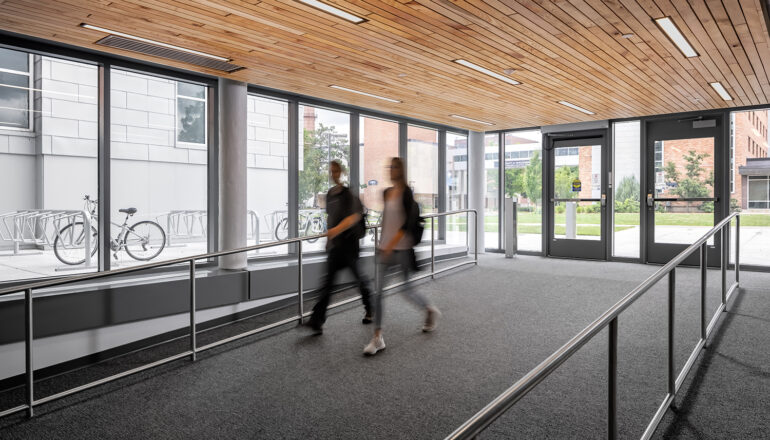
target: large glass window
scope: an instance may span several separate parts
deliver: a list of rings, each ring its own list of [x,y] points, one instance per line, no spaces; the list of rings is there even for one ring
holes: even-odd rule
[[[518,249],[526,251],[541,251],[542,247],[542,138],[540,130],[508,132],[504,134],[505,174],[504,188],[505,196],[518,199],[518,226],[517,235]]]
[[[407,149],[407,180],[421,209],[421,213],[433,213],[438,212],[438,175],[439,171],[438,156],[438,134],[436,130],[409,125],[407,135],[408,140]],[[422,241],[430,241],[430,222],[427,222]]]
[[[207,190],[206,89],[203,85],[183,82],[139,73],[111,69],[111,190],[112,226],[109,238],[113,246],[113,266],[123,266],[163,260],[207,252],[207,239],[208,233]]]
[[[367,222],[371,225],[378,224],[383,208],[383,190],[391,185],[389,172],[390,158],[399,156],[399,123],[375,118],[361,116],[359,120],[359,131],[360,135],[359,156],[360,194],[362,202],[368,211]],[[367,234],[365,241],[367,245],[373,244],[373,234]]]
[[[640,171],[640,129],[641,125],[639,121],[630,121],[626,122],[613,123],[613,192],[614,205],[613,214],[613,256],[636,258],[640,257],[640,210],[641,206]],[[656,165],[658,162],[658,149],[656,149]],[[662,160],[662,149],[660,152]]]
[[[325,199],[327,191],[333,184],[330,179],[329,168],[330,161],[337,160],[342,164],[344,169],[342,180],[348,182],[350,147],[350,117],[348,113],[302,105],[299,108],[300,121],[299,170],[299,209],[298,226],[300,236],[321,234],[326,231]],[[327,239],[323,238],[303,245],[305,250],[323,250]]]
[[[32,95],[31,91],[32,77],[31,55],[25,52],[0,48],[0,129],[15,129],[26,130],[31,129],[32,113]]]
[[[93,202],[97,195],[98,113],[98,72],[95,66],[43,56],[31,56],[25,52],[0,49],[0,139],[0,187],[4,188],[0,203],[0,281],[57,275],[96,270],[98,258],[98,236],[96,220],[91,211],[96,205],[85,200],[86,195]],[[35,85],[30,93],[30,80]]]
[[[732,146],[733,163],[731,173],[734,177],[730,205],[731,212],[741,211],[741,241],[740,245],[741,255],[740,264],[769,266],[768,255],[770,255],[770,158],[768,158],[768,110],[758,110],[754,111],[734,112],[731,115],[732,125]]]
[[[468,136],[464,135],[446,132],[446,211],[467,209],[468,205]],[[448,216],[446,220],[446,244],[466,244],[467,239],[466,228],[469,216],[468,214]]]
[[[253,95],[249,95],[247,101],[247,185],[248,233],[247,238],[250,245],[288,239],[288,102]],[[286,246],[263,248],[253,253],[261,255],[270,255],[287,252]]]
[[[485,186],[484,217],[485,247],[492,249],[496,249],[500,248],[499,226],[500,210],[500,200],[499,196],[500,180],[499,135],[495,133],[485,135]]]

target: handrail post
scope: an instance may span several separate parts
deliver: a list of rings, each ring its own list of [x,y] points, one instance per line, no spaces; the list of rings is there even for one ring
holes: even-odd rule
[[[674,268],[669,272],[668,281],[668,388],[668,393],[673,397],[676,393],[676,381],[675,358],[675,300],[676,278],[676,268]]]
[[[721,237],[721,262],[720,266],[721,276],[721,304],[725,306],[724,311],[727,311],[726,305],[727,281],[727,262],[729,253],[727,237],[729,233],[729,223],[726,223],[723,227],[720,233]]]
[[[26,323],[25,330],[25,352],[26,374],[26,397],[28,409],[27,410],[28,417],[32,418],[34,415],[33,405],[34,407],[34,376],[33,353],[33,341],[34,337],[33,328],[33,306],[32,289],[25,289],[25,319]]]
[[[298,243],[298,253],[297,251],[298,259],[298,310],[299,314],[298,323],[301,325],[303,322],[304,306],[303,301],[303,268],[302,245],[303,241],[299,239]]]
[[[706,240],[701,246],[700,253],[700,268],[701,282],[700,286],[701,294],[701,339],[705,341],[707,338],[707,313],[706,309],[707,279],[707,252],[708,246]]]
[[[196,320],[196,273],[195,260],[191,258],[189,265],[190,287],[190,296],[189,300],[190,304],[190,341],[191,361],[195,362],[197,357],[196,354],[197,349],[196,338],[196,333],[197,329]]]
[[[608,439],[613,440],[617,439],[618,434],[617,419],[617,360],[618,338],[618,318],[616,317],[609,322],[609,339],[608,374]]]
[[[378,227],[374,226],[374,252],[373,256],[374,266],[374,285],[375,293],[379,292],[378,280],[379,278],[378,256],[379,238]]]
[[[435,278],[435,243],[434,239],[435,233],[434,225],[435,223],[434,221],[435,217],[431,217],[431,278]]]
[[[740,214],[735,216],[736,223],[735,246],[736,246],[735,261],[735,282],[739,284],[740,276]]]
[[[478,227],[479,218],[478,211],[473,210],[475,222],[474,235],[474,259],[475,265],[478,265],[478,235],[479,225]],[[484,228],[484,222],[482,218],[482,228]]]

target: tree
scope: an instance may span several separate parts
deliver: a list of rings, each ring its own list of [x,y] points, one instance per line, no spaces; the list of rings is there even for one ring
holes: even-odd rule
[[[623,177],[618,185],[615,196],[615,200],[619,202],[625,202],[629,200],[636,202],[640,201],[640,184],[636,177],[632,175]]]
[[[686,162],[685,167],[685,171],[686,177],[682,179],[673,162],[667,162],[664,168],[665,178],[668,185],[673,187],[670,191],[671,194],[684,198],[696,198],[709,197],[710,193],[709,186],[713,186],[713,171],[711,171],[708,177],[701,179],[702,170],[701,163],[704,158],[709,157],[707,153],[697,153],[691,149],[684,158]]]
[[[334,160],[340,161],[344,166],[347,162],[349,147],[346,136],[340,136],[334,126],[325,126],[321,123],[316,130],[304,130],[303,137],[303,167],[299,174],[299,203],[307,208],[315,208],[319,206],[317,197],[319,193],[326,192],[331,185],[329,173],[329,161]]]
[[[523,183],[523,187],[528,199],[537,205],[542,198],[542,163],[539,151],[535,151],[531,157],[528,165],[524,168]]]
[[[506,197],[514,197],[519,196],[526,197],[526,192],[524,186],[524,176],[525,168],[510,168],[505,170],[505,193]]]
[[[559,198],[564,199],[569,198],[573,198],[573,194],[578,194],[572,191],[572,183],[575,179],[579,179],[579,170],[577,166],[562,166],[555,171],[554,178],[554,192],[555,198]]]

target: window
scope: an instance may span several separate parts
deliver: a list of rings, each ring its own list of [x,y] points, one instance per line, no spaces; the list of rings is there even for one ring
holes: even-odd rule
[[[731,112],[730,117],[730,190],[731,194],[735,192],[735,144],[735,114]]]
[[[468,136],[464,135],[446,132],[446,203],[445,210],[450,211],[468,208]],[[466,244],[467,237],[465,233],[465,227],[471,215],[466,214],[446,216],[446,244]]]
[[[177,141],[181,143],[186,143],[202,145],[205,149],[206,139],[206,86],[181,82],[176,82],[176,92],[177,112],[176,116],[177,126]]]
[[[528,130],[504,133],[505,162],[504,187],[505,198],[510,197],[518,200],[518,226],[517,235],[518,249],[526,251],[542,251],[542,150],[541,146],[542,138],[540,130]],[[565,159],[560,157],[557,161]]]
[[[299,105],[300,120],[299,129],[299,198],[298,228],[300,236],[321,234],[325,228],[326,193],[333,184],[330,179],[329,168],[330,161],[337,160],[344,166],[342,181],[349,182],[350,130],[350,117],[348,113],[303,105]],[[326,238],[311,242],[303,243],[303,250],[321,250],[325,248]]]
[[[288,238],[289,233],[288,226],[288,102],[249,94],[247,100],[247,210],[247,240],[249,245],[271,242]],[[282,254],[287,252],[287,246],[263,248],[252,252],[255,256]]]
[[[436,130],[409,125],[407,136],[408,140],[407,149],[407,180],[414,193],[416,201],[420,204],[422,213],[435,213],[438,209],[438,134]]]
[[[369,210],[367,219],[370,224],[378,224],[383,208],[383,190],[391,185],[389,171],[390,159],[399,156],[399,123],[370,117],[360,116],[359,121],[359,131],[360,135],[359,150],[359,174],[360,178],[359,193],[363,205]],[[373,234],[366,236],[364,245],[373,245]]]
[[[613,256],[632,258],[640,258],[640,232],[641,190],[639,177],[640,173],[640,134],[641,126],[640,121],[623,122],[613,123],[613,173],[614,183],[612,181],[614,205],[612,221],[613,241]],[[662,163],[662,147],[659,153],[656,141],[656,170],[658,166],[658,155]]]
[[[84,215],[82,210],[96,206],[85,204],[84,195],[96,200],[98,185],[97,143],[98,133],[98,74],[95,66],[77,62],[0,49],[0,62],[3,70],[26,71],[23,75],[12,74],[24,80],[17,83],[24,88],[0,87],[1,106],[24,111],[0,111],[4,122],[15,121],[35,130],[5,130],[6,124],[0,127],[0,186],[6,189],[0,201],[0,281],[6,281],[94,271],[98,268],[98,226],[89,211]],[[35,99],[29,103],[29,72],[35,72]],[[7,85],[8,71],[0,74]],[[28,122],[29,114],[33,114],[33,122]]]
[[[0,48],[0,129],[30,130],[32,118],[32,96],[31,92],[32,82],[31,55],[25,52]]]
[[[484,217],[485,247],[492,249],[500,249],[499,225],[500,215],[500,199],[499,195],[500,183],[499,139],[499,134],[495,133],[493,134],[486,134],[484,139],[485,151],[485,184]]]
[[[765,210],[770,209],[770,176],[749,176],[748,181],[749,186],[748,191],[748,205],[749,209],[761,209]]]
[[[208,252],[208,188],[207,169],[208,157],[206,133],[206,86],[140,73],[111,69],[111,215],[113,224],[110,238],[120,241],[125,232],[123,224],[130,226],[141,222],[143,239],[150,242],[142,248],[139,257],[159,261]],[[113,265],[118,267],[145,263],[124,250],[114,251]],[[134,214],[119,211],[130,208],[137,209]],[[163,230],[161,235],[155,224]]]
[[[661,193],[666,190],[665,175],[663,162],[664,160],[664,156],[663,141],[654,141],[654,159],[655,181],[655,188],[657,193]]]

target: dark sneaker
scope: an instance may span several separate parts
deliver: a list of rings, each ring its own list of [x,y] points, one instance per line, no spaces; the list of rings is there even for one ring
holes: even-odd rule
[[[302,324],[302,326],[311,330],[313,335],[321,335],[323,334],[323,330],[322,326],[310,321],[307,322]]]
[[[438,317],[441,315],[439,310],[432,306],[428,306],[426,313],[426,319],[423,328],[423,332],[431,332],[435,330]]]
[[[371,324],[373,321],[373,315],[370,313],[366,313],[364,317],[362,319],[362,323],[365,324]]]

